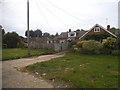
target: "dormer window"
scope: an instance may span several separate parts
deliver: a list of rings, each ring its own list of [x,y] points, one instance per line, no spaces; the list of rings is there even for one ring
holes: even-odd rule
[[[76,37],[76,32],[72,31],[74,32],[68,32],[68,37]]]
[[[100,27],[96,26],[94,29],[94,32],[100,32]]]

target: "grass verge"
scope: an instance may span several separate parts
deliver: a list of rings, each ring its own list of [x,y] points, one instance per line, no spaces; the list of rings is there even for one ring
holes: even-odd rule
[[[43,76],[42,77],[48,80],[51,80],[55,82],[59,82],[63,81],[69,84],[70,87],[79,88],[118,88],[118,60],[117,56],[103,55],[83,55],[71,53],[68,53],[68,54],[62,57],[53,59],[50,61],[49,61],[38,63],[33,64],[26,67],[25,66],[25,70],[26,70],[34,74],[39,76],[39,77]]]
[[[14,48],[16,49],[3,49],[2,52],[2,60],[6,60],[15,59],[26,57],[28,57],[28,50],[26,49]],[[30,56],[34,56],[43,55],[55,53],[53,51],[41,49],[32,49],[30,50],[31,54]]]

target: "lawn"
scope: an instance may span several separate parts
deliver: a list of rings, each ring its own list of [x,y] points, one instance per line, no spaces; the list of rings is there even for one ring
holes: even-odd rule
[[[21,49],[18,48],[14,49],[3,49],[2,52],[2,60],[16,59],[17,58],[28,57],[28,50],[26,49]],[[31,55],[29,56],[33,56],[46,54],[53,53],[52,51],[40,49],[31,49],[30,53],[31,51]]]
[[[56,82],[63,82],[63,81],[69,85],[70,87],[77,88],[117,88],[118,86],[118,60],[117,56],[103,55],[85,55],[70,53],[69,53],[64,56],[59,58],[52,59],[51,61],[42,62],[40,63],[36,63],[32,65],[25,67],[25,71],[26,70],[36,75],[41,77],[41,76],[45,79],[50,80],[54,80],[56,84]]]

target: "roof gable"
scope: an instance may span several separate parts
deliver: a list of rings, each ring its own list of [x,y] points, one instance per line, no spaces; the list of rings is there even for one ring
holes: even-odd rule
[[[105,31],[112,35],[112,36],[117,37],[117,36],[109,31],[105,28],[98,24],[95,24],[89,31],[82,35],[79,39],[83,38],[85,35],[86,35],[97,26],[98,26],[104,30]]]

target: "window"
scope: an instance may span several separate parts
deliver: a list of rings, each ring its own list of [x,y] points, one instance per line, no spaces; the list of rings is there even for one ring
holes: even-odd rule
[[[76,32],[69,32],[68,35],[68,37],[76,37]]]
[[[94,28],[94,32],[100,32],[100,26],[99,28],[98,26]]]
[[[70,36],[74,36],[76,34],[72,33],[71,32]]]

